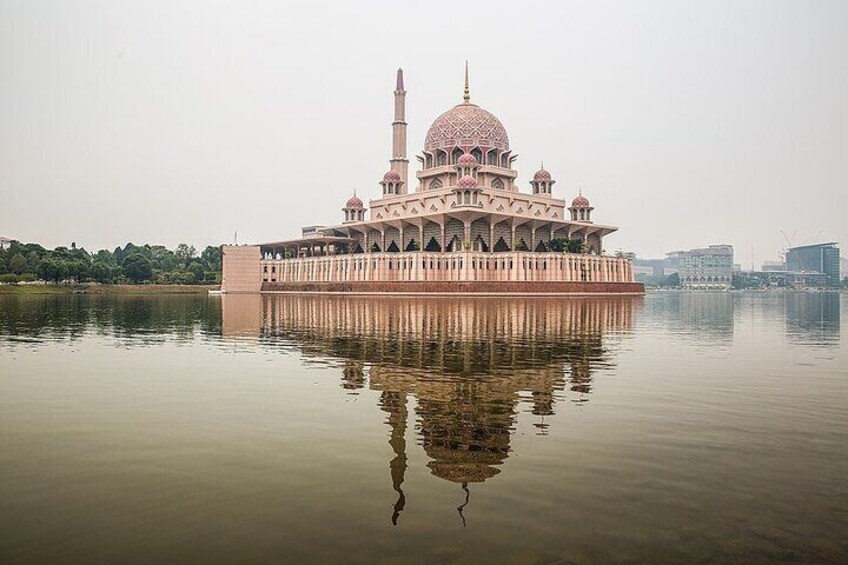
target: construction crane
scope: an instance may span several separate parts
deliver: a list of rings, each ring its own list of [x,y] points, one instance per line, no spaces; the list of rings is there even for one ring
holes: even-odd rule
[[[786,243],[785,247],[781,249],[780,260],[785,263],[786,259],[786,254],[789,248],[793,247],[793,244],[797,235],[797,229],[793,231],[791,238],[784,230],[779,230],[784,239]]]

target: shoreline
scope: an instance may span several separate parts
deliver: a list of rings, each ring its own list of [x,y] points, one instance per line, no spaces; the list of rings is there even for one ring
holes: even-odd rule
[[[208,294],[209,290],[218,290],[221,285],[102,285],[61,285],[39,284],[2,284],[0,288],[0,295],[38,295],[83,294],[95,295],[112,294],[122,294],[126,295],[137,294],[149,295],[154,294]]]

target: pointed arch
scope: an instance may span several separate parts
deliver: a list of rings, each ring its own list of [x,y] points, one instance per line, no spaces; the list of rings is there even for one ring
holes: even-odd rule
[[[416,238],[411,238],[405,249],[406,252],[416,251],[420,250],[420,247],[418,243],[415,239]]]
[[[509,246],[502,236],[500,237],[495,244],[493,248],[494,252],[506,252],[510,251]]]
[[[454,235],[448,244],[447,249],[448,252],[454,252],[461,251],[461,243],[459,237],[456,235]]]
[[[353,249],[352,253],[363,253],[363,249],[359,241],[357,241],[355,246]]]
[[[496,179],[493,179],[491,184],[492,188],[502,190],[504,189],[504,185],[503,181],[499,178],[494,178]]]
[[[440,245],[435,237],[431,237],[426,246],[424,251],[431,252],[441,252],[442,250]]]
[[[389,252],[396,253],[400,251],[400,249],[397,244],[393,239],[387,247],[387,252]]]
[[[439,178],[435,178],[430,182],[429,187],[431,189],[438,189],[443,187],[442,183]]]
[[[489,248],[487,244],[481,235],[477,235],[477,237],[475,238],[473,247],[475,251],[489,252]]]
[[[529,251],[529,247],[526,242],[522,237],[516,245],[516,251]]]

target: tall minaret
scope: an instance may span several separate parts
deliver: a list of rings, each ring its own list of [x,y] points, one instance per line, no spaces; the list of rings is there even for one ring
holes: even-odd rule
[[[408,172],[407,145],[407,124],[405,121],[405,98],[406,92],[404,88],[403,73],[402,69],[398,69],[397,73],[396,88],[394,92],[394,120],[392,123],[393,134],[392,139],[392,149],[391,170],[396,172],[400,175],[402,183],[399,191],[400,195],[408,193]]]

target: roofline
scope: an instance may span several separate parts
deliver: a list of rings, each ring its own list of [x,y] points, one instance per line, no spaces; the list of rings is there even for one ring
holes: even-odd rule
[[[835,241],[831,242],[821,243],[815,244],[811,244],[799,246],[791,247],[787,249],[788,251],[793,250],[816,247],[821,247],[834,246],[838,245],[838,242]]]

